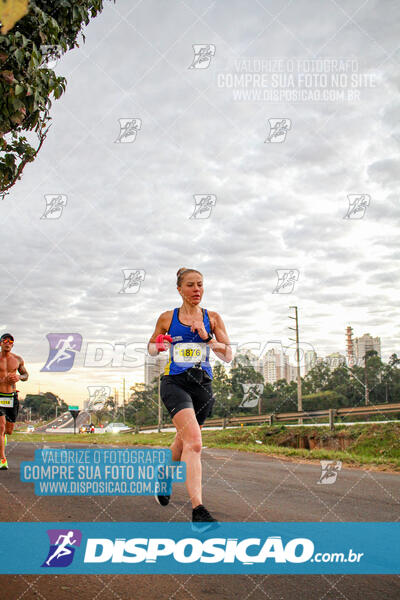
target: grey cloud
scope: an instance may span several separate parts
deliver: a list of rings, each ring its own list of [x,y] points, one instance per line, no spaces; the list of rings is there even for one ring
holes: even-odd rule
[[[386,184],[399,181],[400,177],[400,163],[398,158],[391,158],[389,159],[385,159],[375,162],[369,166],[367,171],[370,178],[374,181],[381,183]]]

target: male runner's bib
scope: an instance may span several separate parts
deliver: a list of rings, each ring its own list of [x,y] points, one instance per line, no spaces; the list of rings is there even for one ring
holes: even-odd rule
[[[213,378],[211,366],[209,362],[210,347],[202,340],[197,331],[192,333],[190,326],[182,324],[179,319],[178,313],[179,309],[175,307],[168,333],[173,339],[169,352],[169,361],[166,366],[164,371],[164,375],[174,375],[182,373],[191,368],[197,366],[204,370],[208,374],[211,379]],[[207,332],[211,334],[211,327],[207,311],[206,309],[202,309],[204,326]]]
[[[14,406],[14,392],[8,392],[6,393],[0,392],[0,407],[11,408]]]

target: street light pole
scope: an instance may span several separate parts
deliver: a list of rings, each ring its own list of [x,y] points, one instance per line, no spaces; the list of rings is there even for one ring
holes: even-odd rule
[[[294,308],[295,312],[295,317],[290,316],[288,317],[296,321],[295,328],[288,327],[296,332],[296,339],[288,338],[292,341],[296,341],[296,348],[297,370],[297,408],[298,412],[302,412],[302,386],[301,382],[300,359],[299,337],[298,316],[298,310],[297,306],[291,306],[288,308]],[[303,424],[303,418],[299,416],[298,421],[299,424]]]

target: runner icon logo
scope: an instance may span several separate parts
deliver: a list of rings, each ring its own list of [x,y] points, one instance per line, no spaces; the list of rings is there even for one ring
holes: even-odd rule
[[[44,194],[46,205],[45,210],[40,218],[49,220],[54,219],[58,219],[61,217],[63,210],[67,204],[67,196],[63,194]]]
[[[75,358],[75,354],[81,350],[82,340],[82,336],[77,333],[68,333],[64,334],[54,333],[50,333],[46,335],[50,346],[48,359],[41,371],[62,372],[68,371],[72,368]]]
[[[292,124],[291,119],[285,118],[280,119],[272,118],[273,119],[268,119],[268,123],[270,131],[268,136],[265,141],[265,143],[283,143],[286,139],[287,133],[291,128]]]
[[[320,462],[322,471],[320,478],[317,482],[317,484],[331,484],[335,483],[339,472],[342,466],[342,461],[331,461],[321,460]]]
[[[348,198],[349,206],[346,215],[343,217],[346,219],[361,219],[363,218],[370,203],[371,198],[369,194],[350,194],[346,197]]]
[[[120,131],[116,140],[115,139],[115,143],[133,143],[136,139],[138,131],[141,130],[142,124],[142,120],[139,118],[120,118],[119,121]]]
[[[47,530],[50,542],[50,546],[48,554],[44,562],[41,566],[44,567],[56,567],[54,568],[66,567],[71,564],[74,557],[75,549],[80,546],[82,538],[82,534],[80,530],[56,529]]]
[[[258,405],[260,397],[264,389],[264,385],[259,383],[241,383],[244,393],[243,399],[239,405],[239,407],[244,408],[252,408]]]
[[[193,196],[195,203],[194,210],[189,219],[204,219],[209,218],[213,207],[216,205],[216,195],[212,194],[197,194]]]
[[[137,293],[140,289],[141,285],[145,278],[145,270],[141,269],[122,269],[124,279],[122,289],[118,292],[121,294],[133,294]]]
[[[278,280],[275,288],[272,293],[288,294],[293,292],[295,284],[299,278],[299,269],[276,269]]]
[[[107,401],[111,394],[111,388],[108,386],[87,386],[89,394],[88,410],[93,411],[98,411],[102,409],[105,405]]]
[[[215,55],[216,50],[216,46],[212,44],[195,44],[191,47],[193,47],[194,57],[189,69],[206,69],[209,67],[211,60]]]

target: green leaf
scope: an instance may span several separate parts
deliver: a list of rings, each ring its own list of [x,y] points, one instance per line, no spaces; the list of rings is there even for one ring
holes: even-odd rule
[[[22,85],[21,84],[17,84],[14,89],[16,95],[21,95],[19,94],[23,93],[24,89]]]

